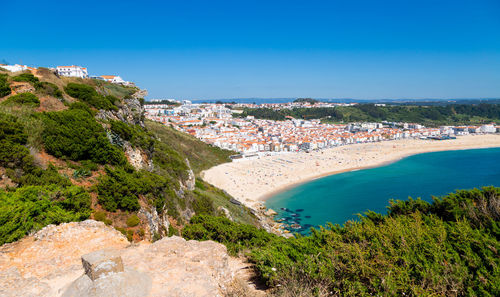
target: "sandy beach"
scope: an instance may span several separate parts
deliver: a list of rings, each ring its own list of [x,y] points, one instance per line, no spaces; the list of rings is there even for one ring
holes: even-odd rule
[[[500,147],[500,135],[495,134],[487,135],[472,135],[457,137],[457,139],[440,141],[413,139],[347,145],[309,153],[304,152],[292,153],[287,153],[271,156],[266,156],[259,159],[247,160],[222,164],[201,173],[204,180],[226,191],[235,198],[249,207],[256,208],[260,206],[264,200],[281,191],[299,184],[321,177],[348,171],[379,166],[392,162],[411,155],[428,152],[482,148]]]

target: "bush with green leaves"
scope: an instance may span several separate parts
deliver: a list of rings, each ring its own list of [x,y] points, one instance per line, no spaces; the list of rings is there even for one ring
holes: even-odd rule
[[[83,84],[69,83],[65,88],[65,92],[69,95],[82,101],[98,109],[111,110],[116,110],[119,108],[114,104],[120,100],[112,95],[104,96],[100,94],[91,86]]]
[[[91,200],[90,196],[84,189],[75,186],[65,187],[61,187],[54,185],[49,186],[30,186],[19,188],[13,192],[9,192],[4,190],[0,190],[0,245],[18,240],[31,232],[39,230],[45,226],[51,224],[58,224],[66,222],[86,220],[91,214],[90,204]]]
[[[24,130],[23,126],[15,117],[6,114],[0,113],[0,166],[6,168],[8,177],[21,186],[26,185],[45,185],[54,184],[62,186],[67,186],[71,184],[68,178],[61,176],[58,172],[55,167],[51,165],[45,170],[36,166],[34,160],[29,151],[25,146],[27,142],[28,137]]]
[[[31,106],[36,107],[40,106],[40,101],[37,96],[32,93],[26,92],[25,93],[21,93],[10,97],[2,103],[8,105],[15,104]]]
[[[130,142],[133,146],[140,147],[147,151],[152,151],[155,142],[153,136],[149,133],[143,128],[138,125],[131,125],[121,121],[111,120],[109,122],[111,131],[116,134],[122,139]]]
[[[39,79],[32,74],[30,73],[23,73],[16,76],[12,77],[12,80],[18,82],[27,82],[34,83],[39,82]]]
[[[184,228],[183,236],[189,239],[214,240],[225,244],[232,253],[248,250],[247,254],[262,279],[279,292],[301,287],[302,295],[315,296],[320,288],[334,296],[494,296],[500,296],[499,275],[500,259],[499,252],[500,188],[487,187],[480,190],[460,191],[435,200],[432,204],[419,200],[393,201],[387,216],[371,213],[357,221],[350,221],[343,226],[328,224],[326,228],[313,229],[310,235],[286,239],[249,226],[234,223],[226,219],[203,216],[192,217],[191,225]]]
[[[0,74],[0,98],[7,96],[11,94],[11,90],[10,86],[8,82],[8,75],[6,74]]]
[[[43,120],[45,128],[42,134],[43,139],[47,152],[59,158],[66,157],[72,160],[91,160],[94,162],[103,164],[107,163],[112,164],[125,164],[126,160],[122,151],[110,143],[103,128],[94,118],[92,114],[85,110],[78,108],[71,108],[68,110],[44,113]]]
[[[58,87],[58,86],[52,83],[48,82],[35,82],[34,85],[35,89],[39,94],[43,95],[50,96],[61,99],[63,98],[63,94],[61,90]]]
[[[278,239],[276,235],[269,233],[264,230],[251,225],[241,224],[236,223],[224,217],[216,217],[208,215],[196,215],[190,219],[190,224],[185,227],[182,232],[182,236],[188,239],[201,240],[212,240],[225,244],[231,254],[234,255],[241,251],[266,246],[270,241]]]
[[[140,220],[138,216],[134,214],[127,218],[126,223],[128,227],[136,227],[140,222]]]
[[[130,167],[122,168],[118,167],[114,169],[105,168],[106,174],[100,177],[97,187],[99,203],[108,211],[115,211],[118,209],[129,211],[137,211],[140,207],[138,200],[140,195],[148,195],[152,200],[153,205],[160,207],[163,206],[170,187],[171,181],[164,177],[145,171],[136,171]]]

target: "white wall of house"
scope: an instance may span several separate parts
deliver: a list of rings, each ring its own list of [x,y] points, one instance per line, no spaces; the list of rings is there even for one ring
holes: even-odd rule
[[[7,70],[11,72],[14,72],[23,71],[28,69],[27,66],[23,65],[16,64],[14,65],[0,65],[0,67]]]
[[[58,75],[68,77],[73,77],[86,78],[88,77],[88,73],[86,68],[78,66],[57,66],[56,70]]]

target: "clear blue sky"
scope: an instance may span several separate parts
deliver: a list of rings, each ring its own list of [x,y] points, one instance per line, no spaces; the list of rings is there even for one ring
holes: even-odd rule
[[[23,0],[22,4],[11,1],[2,1],[0,60],[37,66],[75,64],[87,66],[92,75],[117,74],[149,90],[151,98],[231,98],[254,97],[376,98],[449,98],[500,97],[500,0],[447,1],[433,0],[363,1],[354,0],[252,1],[183,0],[171,1],[39,1]]]

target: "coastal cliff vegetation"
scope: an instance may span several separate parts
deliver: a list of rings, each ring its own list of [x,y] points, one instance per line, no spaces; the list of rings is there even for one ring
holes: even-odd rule
[[[392,201],[386,215],[370,212],[342,226],[332,224],[311,231],[311,235],[286,238],[266,232],[252,211],[233,201],[228,194],[203,181],[200,175],[201,171],[227,161],[233,152],[213,147],[164,125],[143,120],[142,100],[133,96],[138,89],[93,80],[60,78],[47,69],[39,69],[37,73],[0,74],[0,244],[13,242],[48,225],[93,218],[119,230],[131,241],[146,239],[153,241],[165,236],[181,235],[188,239],[211,240],[223,243],[231,254],[245,256],[253,263],[258,276],[277,296],[422,296],[500,296],[500,189],[491,187],[461,191],[437,198],[431,203],[416,199]],[[243,115],[253,114],[267,118],[290,115],[301,118],[370,119],[383,119],[392,107],[383,109],[357,105],[348,117],[346,108],[279,111],[257,109],[244,111]],[[500,118],[497,108],[478,106],[453,106],[451,114],[445,115],[451,107],[437,107],[436,111],[448,120],[456,116],[456,120]],[[395,116],[407,113],[413,119],[432,119],[433,110],[422,107],[403,107]],[[433,124],[442,121],[437,114]]]
[[[248,256],[262,280],[272,287],[276,295],[292,296],[500,296],[500,188],[486,187],[482,189],[461,190],[443,197],[435,197],[432,204],[419,199],[411,199],[403,201],[392,201],[385,215],[369,212],[360,217],[359,221],[349,221],[344,226],[330,224],[319,229],[312,229],[311,235],[285,239],[251,226],[235,223],[223,218],[196,216],[191,219],[191,224],[183,229],[183,236],[190,239],[203,240],[212,240],[225,244],[232,254],[242,253]]]
[[[256,217],[245,206],[231,204],[229,195],[205,183],[197,174],[202,170],[223,162],[227,162],[232,152],[213,147],[165,126],[144,121],[142,99],[133,96],[139,89],[88,79],[60,78],[48,69],[41,68],[34,72],[10,73],[0,75],[0,222],[0,244],[14,241],[47,225],[94,218],[114,227],[126,235],[129,240],[156,239],[178,233],[193,215],[230,215],[235,221],[258,225]]]

